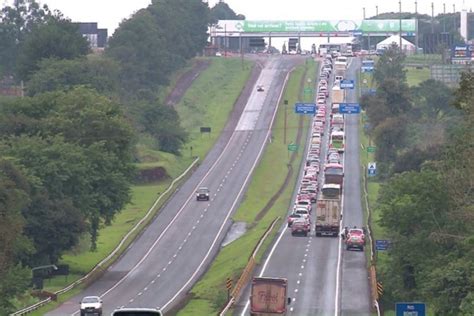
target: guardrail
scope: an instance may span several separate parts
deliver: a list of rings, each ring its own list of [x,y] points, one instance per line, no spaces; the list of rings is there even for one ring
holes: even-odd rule
[[[371,214],[369,202],[368,197],[368,187],[367,170],[366,166],[363,166],[364,193],[364,197],[367,211],[368,214],[367,219],[367,227],[370,243],[371,259],[371,263],[369,271],[370,278],[371,284],[371,294],[373,303],[373,307],[376,311],[379,316],[380,314],[380,310],[378,302],[379,298],[377,287],[376,262],[374,246],[374,241],[370,223],[371,223]]]
[[[229,300],[226,305],[219,314],[220,316],[224,316],[238,299],[241,293],[240,293],[242,288],[248,281],[251,275],[256,264],[256,256],[260,249],[263,243],[273,229],[275,225],[282,217],[278,217],[272,221],[272,222],[260,239],[249,258],[249,260],[233,290],[231,291],[231,295]]]
[[[170,192],[174,185],[179,181],[196,165],[199,160],[198,156],[185,171],[175,179],[172,182],[166,190],[158,197],[142,219],[124,236],[117,247],[104,259],[100,262],[88,273],[83,277],[77,280],[68,286],[62,289],[55,292],[54,294],[58,295],[63,294],[67,292],[76,286],[88,279],[118,253],[122,247],[128,240],[131,235],[141,226],[153,212],[160,201],[168,192]],[[45,305],[51,301],[51,298],[48,298],[37,303],[9,315],[12,316],[25,315]]]

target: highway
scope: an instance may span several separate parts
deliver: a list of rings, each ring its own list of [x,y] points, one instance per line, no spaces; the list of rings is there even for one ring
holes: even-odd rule
[[[230,216],[237,209],[253,171],[268,140],[270,126],[276,112],[276,106],[288,73],[297,63],[301,63],[305,59],[276,56],[268,58],[255,84],[264,84],[265,92],[258,92],[252,83],[251,94],[241,116],[227,126],[228,133],[224,133],[199,167],[173,196],[154,220],[121,257],[94,283],[47,315],[78,315],[80,298],[89,295],[100,295],[104,302],[103,311],[105,315],[120,307],[156,307],[166,312],[184,298],[187,292],[204,272],[216,254],[225,235],[231,224]],[[210,188],[210,201],[196,201],[195,191],[200,185]]]
[[[343,224],[348,227],[355,226],[360,227],[365,226],[364,215],[361,202],[361,181],[359,152],[360,148],[359,133],[359,115],[346,115],[345,123],[346,135],[346,142],[344,192],[344,211]],[[343,247],[342,254],[341,289],[340,304],[341,315],[355,316],[362,315],[370,315],[371,304],[370,301],[370,291],[366,257],[363,252],[355,251],[346,251]],[[352,78],[357,79],[357,73],[360,68],[360,59],[353,59],[352,66],[348,71],[348,78]],[[353,90],[348,90],[346,97],[346,102],[357,102],[357,87]]]
[[[346,251],[340,239],[332,237],[315,237],[314,231],[315,215],[313,210],[312,219],[313,227],[310,237],[293,237],[285,222],[281,227],[273,246],[266,255],[266,259],[253,275],[268,277],[282,277],[288,279],[288,296],[292,298],[292,302],[289,306],[288,315],[370,315],[369,283],[364,252],[356,251]],[[363,224],[363,215],[360,197],[360,171],[359,156],[358,115],[346,115],[345,122],[346,139],[344,161],[343,217],[342,222],[343,227],[356,225],[360,228]],[[247,288],[236,306],[235,315],[249,315],[249,289]],[[359,61],[353,58],[345,78],[357,80]],[[325,157],[328,144],[328,123],[325,131],[321,157]],[[346,102],[357,102],[356,89],[346,93]],[[296,199],[297,187],[292,200]],[[319,180],[320,184],[324,181],[320,175]],[[331,108],[329,99],[327,109]],[[300,173],[300,179],[303,172],[303,167]]]

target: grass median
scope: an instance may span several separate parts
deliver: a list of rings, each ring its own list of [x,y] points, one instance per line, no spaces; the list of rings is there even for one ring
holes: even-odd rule
[[[285,219],[297,178],[297,173],[301,162],[307,128],[310,122],[310,118],[306,117],[303,124],[302,142],[299,146],[299,151],[291,166],[294,171],[290,180],[282,192],[261,219],[257,221],[257,216],[284,183],[289,167],[288,145],[291,141],[296,142],[296,136],[298,132],[299,119],[290,106],[286,109],[287,113],[286,144],[283,142],[285,130],[284,118],[285,114],[285,106],[282,101],[287,99],[289,104],[301,101],[300,97],[303,87],[300,82],[306,82],[309,77],[314,83],[318,63],[309,62],[304,66],[297,67],[290,76],[272,129],[272,142],[268,143],[263,156],[254,173],[244,200],[233,217],[234,222],[246,222],[248,230],[243,236],[221,249],[208,271],[191,290],[191,298],[187,304],[177,315],[183,316],[192,315],[205,315],[216,314],[224,305],[227,300],[227,291],[225,287],[226,278],[232,278],[235,284],[246,265],[250,255],[259,240],[273,220],[279,216]],[[274,229],[264,243],[257,257],[257,263],[261,260],[264,252],[275,236],[278,229]],[[307,66],[306,77],[303,77],[305,72]],[[280,227],[280,222],[275,226]]]
[[[192,87],[188,90],[180,103],[176,106],[184,128],[190,132],[191,140],[187,147],[193,146],[193,156],[199,155],[202,159],[213,145],[224,126],[235,102],[249,77],[253,62],[245,61],[243,68],[240,59],[234,58],[219,59],[213,58],[209,68],[202,73],[193,83]],[[193,159],[190,155],[184,154],[180,157],[154,150],[142,143],[137,148],[145,162],[137,165],[138,168],[146,168],[152,166],[163,166],[171,177],[158,183],[132,186],[132,201],[116,217],[112,225],[100,228],[96,252],[90,252],[89,236],[85,235],[78,246],[72,251],[63,256],[61,264],[70,264],[71,275],[67,279],[62,276],[45,281],[45,290],[53,292],[65,287],[81,277],[92,269],[99,262],[106,257],[116,248],[120,241],[145,214],[157,199],[177,176],[187,169]],[[194,132],[194,128],[188,120],[189,116],[193,116],[198,122],[202,121],[213,127],[213,132],[210,137],[199,138]],[[79,292],[80,287],[60,296],[58,302],[50,304],[38,310],[30,315],[42,315],[56,306]],[[167,197],[164,197],[154,210],[155,214],[165,202]],[[137,231],[121,249],[125,250],[139,231]],[[192,107],[187,105],[186,100],[193,100]],[[148,220],[142,227],[152,220],[153,216],[150,216]]]

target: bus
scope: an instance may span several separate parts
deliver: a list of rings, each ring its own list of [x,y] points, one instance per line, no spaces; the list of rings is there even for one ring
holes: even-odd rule
[[[345,142],[345,134],[343,131],[337,130],[335,131],[333,131],[330,136],[330,148],[335,148],[340,153],[344,152]]]

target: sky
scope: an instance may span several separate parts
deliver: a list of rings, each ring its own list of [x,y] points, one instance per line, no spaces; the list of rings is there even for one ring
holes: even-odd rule
[[[321,20],[362,19],[364,6],[367,18],[375,15],[377,5],[379,13],[398,11],[399,0],[266,0],[224,0],[236,13],[245,15],[248,20]],[[128,18],[136,11],[150,4],[152,0],[36,0],[43,4],[47,4],[52,9],[57,9],[74,22],[98,22],[100,28],[107,28],[110,36],[122,20]],[[434,2],[435,15],[443,12],[443,3],[446,3],[446,12],[453,12],[453,3],[458,11],[462,8],[463,0],[418,0],[418,12],[427,14],[431,14],[431,3]],[[415,11],[415,0],[402,0],[402,11]],[[464,0],[467,9],[474,8],[474,0]],[[11,4],[14,0],[0,0],[1,5]],[[208,0],[211,7],[220,0]]]

